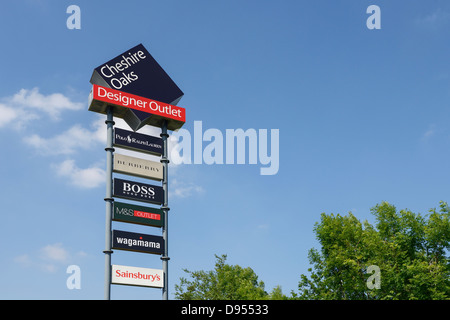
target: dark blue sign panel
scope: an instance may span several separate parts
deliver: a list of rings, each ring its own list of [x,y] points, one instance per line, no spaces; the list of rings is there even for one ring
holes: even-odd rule
[[[176,105],[184,94],[180,89],[158,63],[150,54],[142,44],[136,46],[101,65],[94,69],[90,82],[101,86],[110,88],[173,105]],[[130,126],[135,131],[142,127],[152,117],[148,113],[136,110],[129,110],[123,118]]]
[[[161,156],[163,153],[163,142],[161,138],[156,137],[133,132],[125,130],[118,128],[114,128],[114,145],[126,149],[147,153],[154,155]]]
[[[112,248],[115,249],[146,253],[157,254],[164,254],[164,242],[163,237],[138,233],[116,230],[112,230]]]
[[[115,197],[145,202],[161,205],[164,203],[164,192],[162,187],[146,184],[138,182],[114,178],[113,196]]]

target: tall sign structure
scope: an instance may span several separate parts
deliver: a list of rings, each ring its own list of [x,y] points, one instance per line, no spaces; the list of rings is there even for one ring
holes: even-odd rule
[[[168,204],[168,130],[176,130],[182,127],[186,119],[185,109],[176,105],[184,94],[141,43],[105,63],[95,68],[90,80],[93,86],[89,98],[89,111],[106,114],[107,137],[106,192],[105,247],[105,299],[110,300],[111,284],[133,285],[162,288],[162,299],[168,300],[168,213],[169,209]],[[135,267],[112,265],[111,260],[112,249],[123,250],[161,255],[163,270]],[[112,229],[112,221],[138,224],[162,228],[162,237]],[[161,156],[160,163],[114,153],[114,147],[130,150],[141,153]],[[113,172],[152,180],[157,182],[161,181],[161,186],[117,178],[113,178]],[[161,128],[160,138],[142,134],[135,132],[147,124]],[[118,198],[162,206],[158,208],[146,207],[129,203],[115,202],[114,198]],[[114,127],[114,117],[123,118],[133,131],[129,131]]]

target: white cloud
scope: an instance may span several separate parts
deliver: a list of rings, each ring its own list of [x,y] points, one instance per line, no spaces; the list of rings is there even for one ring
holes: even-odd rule
[[[438,25],[443,24],[450,21],[450,12],[445,11],[440,8],[439,8],[434,11],[422,17],[420,17],[416,19],[416,23],[423,25]]]
[[[40,93],[38,88],[36,87],[30,90],[22,89],[17,93],[9,99],[11,104],[25,108],[29,108],[36,109],[42,111],[46,113],[54,120],[59,120],[60,115],[61,111],[66,110],[79,110],[83,108],[83,103],[73,102],[67,97],[60,93],[55,93],[47,95],[44,95]]]
[[[436,125],[432,124],[433,125],[430,125],[427,131],[422,135],[421,140],[423,142],[424,142],[430,139],[435,134],[437,130]]]
[[[262,223],[264,224],[260,224],[256,226],[257,230],[265,231],[269,229],[270,227],[271,226],[267,223]]]
[[[69,255],[68,251],[64,248],[63,248],[61,243],[55,243],[57,244],[48,245],[40,249],[41,258],[44,260],[47,260],[56,262],[67,263],[69,259]]]
[[[194,195],[200,195],[204,193],[205,191],[202,187],[195,184],[191,182],[189,183],[181,182],[177,180],[179,179],[172,179],[171,181],[171,185],[169,188],[169,198],[175,197],[178,198],[185,198],[190,197]]]
[[[9,125],[16,129],[23,129],[32,120],[40,119],[43,114],[47,116],[46,121],[49,117],[52,121],[59,120],[63,110],[70,110],[74,111],[83,109],[84,103],[76,102],[73,101],[62,93],[54,93],[47,95],[45,95],[39,92],[39,88],[36,87],[30,90],[26,89],[22,89],[12,96],[2,98],[2,103],[0,103],[0,128]]]
[[[67,249],[63,247],[62,243],[56,243],[47,245],[39,249],[31,255],[29,254],[23,254],[15,257],[13,261],[18,265],[25,268],[32,268],[40,270],[46,272],[53,273],[57,271],[59,267],[64,266],[72,262],[74,257]],[[80,252],[75,255],[77,259],[78,258],[82,258],[86,256],[86,253]]]
[[[3,104],[0,104],[0,127],[1,127],[9,123],[13,120],[17,118],[18,114],[14,109],[7,106]]]
[[[41,154],[46,155],[73,154],[78,149],[88,149],[97,142],[97,137],[90,131],[78,125],[74,125],[66,131],[56,136],[47,139],[43,138],[36,134],[31,135],[24,138],[24,142],[33,147]]]
[[[18,114],[17,113],[14,109],[9,107],[5,105],[0,103],[0,127],[1,127],[9,123],[16,118]]]
[[[13,259],[16,263],[24,267],[29,267],[33,265],[33,264],[32,260],[28,254],[25,254],[18,256]]]
[[[94,188],[99,186],[103,184],[105,180],[105,171],[99,167],[94,165],[86,169],[82,169],[76,166],[74,159],[68,159],[59,164],[53,165],[56,171],[59,176],[68,178],[70,183],[75,186],[80,188],[87,189]]]

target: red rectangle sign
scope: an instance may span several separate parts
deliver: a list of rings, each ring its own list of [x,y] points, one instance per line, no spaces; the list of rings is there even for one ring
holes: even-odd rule
[[[142,211],[134,210],[134,216],[137,217],[143,218],[156,220],[160,220],[160,215],[155,213],[151,213]]]
[[[185,109],[181,107],[175,106],[169,104],[146,98],[113,89],[93,84],[93,99],[107,103],[145,112],[167,118],[183,122],[185,122]]]

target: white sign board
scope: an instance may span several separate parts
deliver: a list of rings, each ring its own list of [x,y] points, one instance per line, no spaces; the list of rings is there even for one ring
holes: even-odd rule
[[[150,287],[161,288],[163,287],[163,270],[157,269],[144,268],[127,266],[117,265],[112,265],[112,276],[111,283],[116,284],[138,286]]]
[[[114,160],[113,171],[119,173],[145,178],[156,180],[163,180],[163,170],[162,163],[133,157],[120,154],[116,153],[114,156]]]

